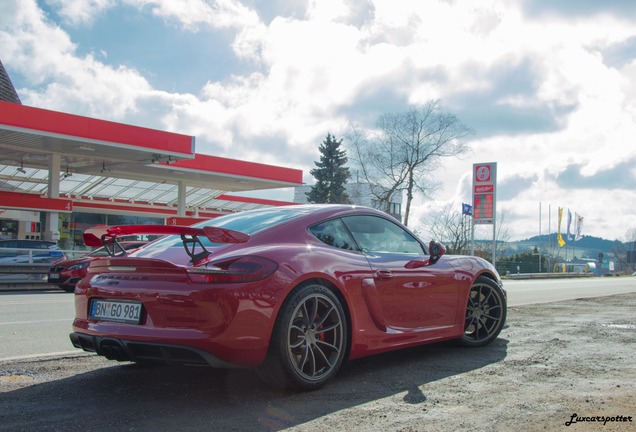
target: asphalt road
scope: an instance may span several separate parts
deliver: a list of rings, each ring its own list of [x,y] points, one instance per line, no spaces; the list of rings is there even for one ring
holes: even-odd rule
[[[601,278],[592,277],[588,278],[558,279],[536,280],[504,280],[504,287],[508,293],[508,306],[516,306],[541,303],[546,303],[573,299],[588,298],[636,292],[636,277],[605,277]]]
[[[284,392],[264,385],[252,370],[139,365],[113,362],[97,356],[81,354],[0,362],[0,432],[111,432],[115,431],[148,432],[232,431],[243,432],[377,432],[398,431],[407,432],[488,431],[497,432],[594,431],[623,432],[634,431],[636,423],[636,371],[632,360],[636,357],[636,336],[633,312],[636,308],[636,293],[510,307],[506,327],[492,344],[481,348],[460,348],[449,341],[381,354],[348,362],[336,378],[322,389],[312,392]],[[603,418],[602,422],[588,423],[592,419]],[[513,283],[513,293],[522,286]],[[567,426],[574,418],[577,424]]]
[[[71,325],[74,314],[73,295],[55,290],[42,292],[26,292],[0,293],[0,361],[34,357],[66,354],[79,352],[70,343],[68,335],[72,330]],[[505,280],[504,285],[508,293],[509,306],[516,306],[580,298],[587,298],[625,293],[636,292],[636,277],[623,277],[621,278],[596,278],[549,280]]]
[[[0,293],[0,361],[35,356],[62,354],[77,350],[69,342],[68,334],[72,331],[71,326],[74,313],[73,295],[58,290],[42,292],[29,291],[8,293]]]

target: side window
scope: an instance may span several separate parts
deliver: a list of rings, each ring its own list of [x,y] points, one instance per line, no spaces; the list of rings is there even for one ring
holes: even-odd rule
[[[343,223],[340,219],[334,219],[314,225],[309,227],[309,231],[321,241],[327,245],[347,250],[356,250],[356,245]]]
[[[356,241],[365,252],[380,253],[394,253],[423,255],[424,251],[420,243],[409,233],[400,226],[384,218],[373,216],[350,216],[343,218],[344,222]]]

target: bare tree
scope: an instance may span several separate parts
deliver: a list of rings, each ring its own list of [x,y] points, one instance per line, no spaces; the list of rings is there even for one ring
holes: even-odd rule
[[[492,225],[476,225],[476,231],[475,236],[476,240],[475,245],[475,255],[480,256],[492,262],[492,250],[493,244]],[[496,256],[500,256],[505,255],[508,251],[508,243],[511,236],[508,228],[505,223],[506,215],[506,210],[503,208],[497,212],[497,220],[494,238],[496,249]],[[484,236],[484,232],[488,233]]]
[[[369,184],[372,201],[387,213],[391,213],[391,199],[398,193],[404,191],[403,184],[406,178],[402,164],[398,162],[397,153],[392,147],[392,143],[385,143],[377,139],[376,132],[364,130],[357,125],[350,124],[348,133],[346,137],[349,150],[349,160],[357,164],[359,169],[355,172],[361,173],[365,183]]]
[[[496,229],[495,238],[498,256],[505,255],[508,251],[508,243],[510,240],[511,235],[509,230],[505,223],[506,217],[506,209],[502,208],[497,214]]]
[[[377,122],[377,129],[373,131],[365,131],[357,126],[351,126],[348,138],[350,159],[358,164],[365,179],[370,185],[375,199],[386,211],[390,211],[390,199],[397,193],[406,191],[406,203],[403,222],[408,225],[410,211],[415,192],[419,191],[427,197],[439,184],[433,180],[431,174],[438,166],[442,157],[460,156],[467,151],[468,147],[464,140],[471,132],[455,115],[443,111],[439,100],[431,100],[418,109],[412,109],[404,113],[382,115]]]
[[[434,239],[441,241],[446,247],[449,254],[467,254],[469,249],[470,235],[470,218],[465,216],[459,211],[453,210],[456,206],[455,202],[447,205],[435,216],[429,219],[425,225],[427,229]]]

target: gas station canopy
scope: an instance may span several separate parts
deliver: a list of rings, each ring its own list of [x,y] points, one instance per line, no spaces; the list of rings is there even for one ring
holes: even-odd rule
[[[298,170],[195,153],[195,137],[69,114],[0,101],[0,208],[22,208],[65,212],[74,209],[80,211],[131,214],[151,214],[156,216],[211,217],[224,213],[251,209],[266,206],[292,204],[288,202],[231,196],[226,193],[298,186],[302,184],[302,171]]]

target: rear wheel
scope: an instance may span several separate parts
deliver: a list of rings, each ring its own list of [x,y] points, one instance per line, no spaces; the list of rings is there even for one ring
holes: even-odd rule
[[[267,358],[258,370],[259,376],[268,384],[283,388],[296,388],[310,390],[319,388],[336,375],[342,364],[346,352],[348,333],[347,320],[339,300],[329,289],[321,285],[306,285],[293,292],[283,305],[276,322]]]
[[[489,278],[484,276],[480,276],[476,280],[470,290],[467,303],[464,336],[458,340],[461,345],[468,346],[483,346],[493,341],[499,334],[505,322],[506,316],[506,300],[502,289],[498,286],[496,282]]]

